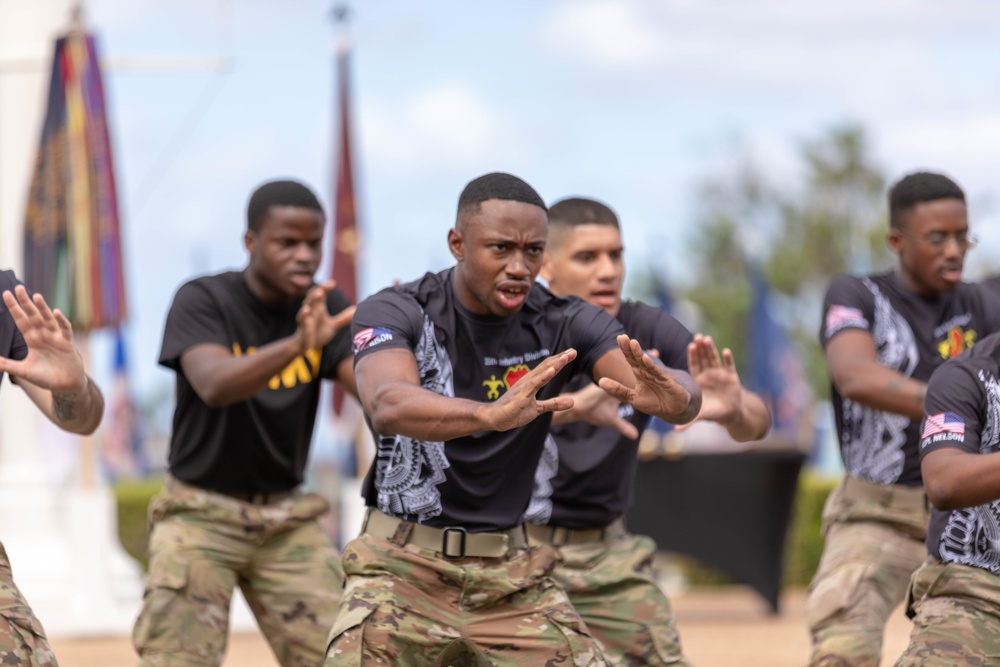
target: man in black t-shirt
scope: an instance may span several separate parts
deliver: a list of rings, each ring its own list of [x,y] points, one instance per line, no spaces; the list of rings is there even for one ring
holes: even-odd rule
[[[926,383],[936,367],[1000,328],[1000,297],[985,287],[960,282],[965,254],[975,241],[969,231],[964,193],[953,181],[939,174],[923,172],[907,175],[889,190],[890,228],[887,242],[899,258],[896,271],[860,277],[845,275],[834,278],[826,294],[820,335],[832,384],[832,399],[846,475],[824,508],[825,549],[807,598],[807,614],[813,642],[812,665],[877,665],[880,656],[883,628],[889,614],[903,598],[910,576],[923,559],[923,541],[927,533],[928,509],[921,478],[918,452],[919,420],[923,413]]]
[[[992,275],[980,281],[980,285],[981,284],[985,286],[996,292],[1000,293],[1000,275]]]
[[[558,395],[573,373],[589,375],[620,399],[677,424],[692,420],[699,410],[701,393],[688,375],[650,359],[609,314],[578,299],[557,297],[535,282],[546,244],[546,209],[539,195],[525,182],[508,174],[492,173],[471,181],[460,196],[456,225],[448,235],[450,249],[457,262],[453,268],[381,292],[360,304],[352,325],[359,395],[375,439],[376,455],[363,489],[369,509],[362,535],[346,546],[343,558],[347,578],[346,591],[327,654],[326,667],[354,665],[492,664],[497,665],[605,664],[566,597],[550,577],[556,554],[546,544],[528,548],[521,521],[531,495],[533,478],[554,411],[570,408],[573,400]]]
[[[974,348],[941,365],[933,374],[928,385],[920,437],[921,468],[927,494],[933,505],[926,545],[929,556],[911,579],[908,614],[915,620],[909,646],[897,664],[901,667],[944,667],[994,664],[1000,653],[1000,526],[1000,337],[996,333],[979,341]]]
[[[325,216],[317,198],[305,185],[292,181],[274,181],[261,185],[249,199],[245,244],[250,256],[245,270],[194,279],[179,288],[167,317],[159,361],[176,373],[176,402],[169,454],[169,474],[164,492],[151,505],[150,567],[143,607],[134,630],[134,641],[144,666],[219,665],[225,652],[232,589],[238,584],[282,667],[319,664],[341,592],[342,573],[335,550],[316,519],[329,508],[322,496],[300,492],[318,404],[321,378],[338,380],[353,394],[354,387],[348,323],[353,309],[340,291],[313,282],[320,261]]]
[[[6,372],[49,420],[66,431],[86,435],[96,430],[103,415],[104,402],[101,392],[85,371],[81,357],[75,346],[71,324],[59,310],[51,311],[40,293],[31,297],[11,271],[0,271],[0,290],[3,300],[0,304],[0,383]],[[39,622],[14,583],[10,563],[2,544],[0,544],[0,664],[39,667],[54,667],[57,663]]]
[[[628,534],[623,516],[632,503],[639,439],[650,417],[626,404],[618,410],[631,427],[626,435],[612,426],[598,426],[579,421],[553,426],[536,475],[535,492],[526,515],[529,537],[556,546],[561,556],[554,573],[611,664],[689,665],[683,655],[669,602],[657,584],[652,568],[656,545],[650,537]],[[620,299],[624,278],[623,244],[618,218],[610,207],[591,198],[567,198],[552,205],[549,210],[548,240],[541,274],[554,294],[580,297],[615,317],[644,350],[656,350],[665,366],[689,371],[706,393],[700,417],[717,420],[738,440],[762,439],[770,427],[770,415],[760,398],[742,388],[730,350],[723,351],[724,365],[711,338],[692,334],[671,315],[658,308]],[[568,389],[584,389],[587,378],[575,378]],[[727,402],[713,404],[710,398],[722,395]]]

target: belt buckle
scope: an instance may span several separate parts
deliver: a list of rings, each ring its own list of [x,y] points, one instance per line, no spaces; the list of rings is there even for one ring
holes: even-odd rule
[[[465,557],[467,532],[465,527],[446,527],[442,529],[442,534],[441,553],[444,558],[457,560]],[[459,536],[459,554],[453,555],[449,549],[449,539],[450,533],[457,533]]]

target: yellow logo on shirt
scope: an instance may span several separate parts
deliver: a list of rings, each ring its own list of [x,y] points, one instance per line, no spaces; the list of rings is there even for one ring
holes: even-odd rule
[[[517,364],[507,368],[502,377],[498,379],[495,374],[491,375],[489,379],[483,381],[482,385],[488,389],[487,396],[487,400],[495,400],[499,398],[501,388],[509,389],[522,377],[531,370],[526,364]]]
[[[977,339],[977,335],[976,331],[971,329],[965,330],[958,326],[955,326],[949,329],[943,341],[938,344],[938,351],[943,359],[949,359],[972,347]]]
[[[322,354],[322,348],[315,347],[296,357],[281,371],[269,380],[268,387],[274,391],[281,387],[291,388],[299,384],[307,384],[313,382],[318,376]],[[242,356],[244,352],[239,344],[233,342],[233,350],[234,356]],[[245,351],[246,355],[253,355],[257,348],[253,346],[248,346]]]

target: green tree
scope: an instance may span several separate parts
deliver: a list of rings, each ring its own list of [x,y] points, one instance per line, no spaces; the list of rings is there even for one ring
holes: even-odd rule
[[[751,262],[762,270],[770,286],[781,298],[780,321],[799,344],[810,383],[818,396],[828,394],[828,380],[817,340],[822,296],[832,276],[845,271],[865,272],[891,267],[891,256],[885,243],[888,226],[883,198],[886,180],[880,167],[873,161],[863,128],[847,124],[803,143],[800,150],[801,176],[772,183],[752,156],[741,150],[732,171],[710,177],[700,191],[700,209],[690,244],[693,267],[690,283],[680,286],[679,295],[699,306],[702,329],[733,350],[743,364],[750,301],[748,269]]]

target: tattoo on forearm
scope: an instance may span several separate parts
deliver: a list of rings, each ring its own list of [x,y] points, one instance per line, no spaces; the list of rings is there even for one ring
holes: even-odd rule
[[[53,404],[53,415],[61,422],[71,422],[75,417],[75,410],[77,401],[79,397],[79,392],[59,393],[53,392],[52,396]]]
[[[90,392],[92,384],[88,376],[86,385],[81,391],[75,392],[52,392],[53,409],[53,413],[57,420],[64,423],[69,423],[76,419],[78,414],[77,409],[81,398]]]

